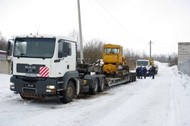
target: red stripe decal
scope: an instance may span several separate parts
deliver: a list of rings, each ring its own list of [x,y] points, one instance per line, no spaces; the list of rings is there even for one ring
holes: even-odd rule
[[[49,77],[49,68],[47,67],[40,67],[39,69],[39,73],[41,77]]]

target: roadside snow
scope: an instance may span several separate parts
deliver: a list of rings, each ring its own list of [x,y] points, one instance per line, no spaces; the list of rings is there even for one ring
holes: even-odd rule
[[[177,67],[167,67],[167,64],[163,64],[158,62],[159,69],[159,73],[155,76],[155,80],[150,78],[138,80],[132,83],[116,86],[104,92],[94,96],[79,98],[68,104],[62,104],[57,100],[38,101],[34,100],[22,100],[18,94],[15,94],[9,90],[10,81],[10,76],[1,74],[0,75],[0,126],[45,126],[43,125],[50,126],[50,125],[57,126],[61,125],[70,126],[138,126],[190,126],[190,77],[186,75],[178,73]]]

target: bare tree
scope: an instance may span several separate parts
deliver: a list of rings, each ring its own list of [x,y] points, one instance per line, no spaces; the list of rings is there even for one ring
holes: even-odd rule
[[[146,53],[144,52],[146,51],[141,52],[138,50],[134,51],[133,49],[124,49],[124,56],[128,59],[134,59],[132,60],[142,58],[147,58],[148,57]]]
[[[164,54],[155,55],[153,56],[154,60],[161,62],[168,63],[169,63],[169,66],[177,65],[178,59],[178,57],[176,53],[172,53],[170,54],[166,54],[168,55]]]
[[[79,35],[79,32],[75,30],[72,31],[72,32],[68,34],[68,37],[71,38],[76,42],[77,42],[77,51],[81,50],[80,49]],[[83,41],[84,41],[84,40],[83,39]]]
[[[102,50],[104,43],[102,41],[98,40],[92,40],[88,42],[84,45],[84,57],[87,62],[92,63],[96,62],[97,60],[102,58]]]
[[[72,31],[72,32],[68,34],[68,37],[73,39],[77,44],[77,58],[80,58],[80,47],[79,36],[79,32],[75,30]],[[83,41],[84,41],[84,40],[83,39]]]
[[[0,50],[6,50],[7,47],[7,43],[5,39],[1,33],[0,31]]]
[[[176,53],[172,53],[169,57],[168,59],[169,61],[169,66],[177,65],[178,63],[178,57]]]

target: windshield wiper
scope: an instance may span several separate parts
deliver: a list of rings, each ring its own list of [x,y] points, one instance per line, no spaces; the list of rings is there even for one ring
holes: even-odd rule
[[[21,55],[16,55],[17,58],[24,57],[25,57],[25,54],[23,53],[19,54]]]

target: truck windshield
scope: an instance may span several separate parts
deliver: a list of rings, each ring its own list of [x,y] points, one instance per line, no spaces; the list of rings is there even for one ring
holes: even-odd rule
[[[137,66],[148,66],[148,61],[137,61]]]
[[[40,58],[52,58],[54,53],[55,43],[55,38],[30,38],[24,37],[26,38],[16,38],[15,40],[15,44],[14,49],[13,56],[18,57],[23,57]]]

